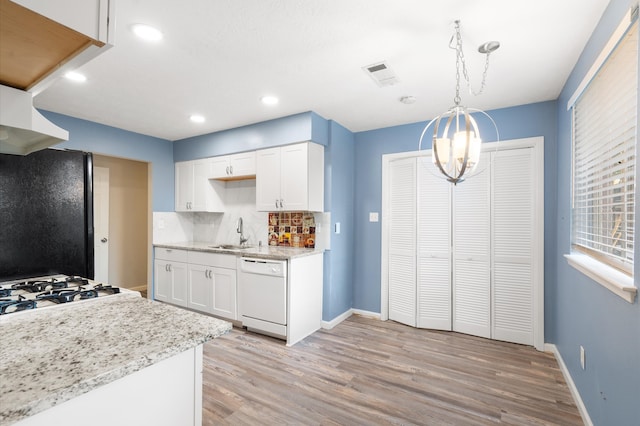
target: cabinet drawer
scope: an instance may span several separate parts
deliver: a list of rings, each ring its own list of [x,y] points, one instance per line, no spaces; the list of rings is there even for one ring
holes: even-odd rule
[[[194,251],[188,251],[188,263],[232,269],[236,270],[237,261],[235,255],[229,254]]]
[[[187,262],[188,256],[188,252],[185,250],[167,248],[159,247],[155,247],[155,258],[158,259],[173,261],[180,262]]]

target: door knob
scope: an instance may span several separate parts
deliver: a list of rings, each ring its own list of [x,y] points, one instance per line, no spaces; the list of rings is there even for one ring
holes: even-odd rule
[[[100,240],[102,241],[100,242],[105,243],[109,240],[105,237]]]

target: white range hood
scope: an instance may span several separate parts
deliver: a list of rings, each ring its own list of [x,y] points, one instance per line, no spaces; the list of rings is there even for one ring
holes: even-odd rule
[[[58,127],[41,115],[33,106],[33,97],[32,93],[6,86],[0,85],[0,153],[9,154],[25,155],[46,148],[64,141],[68,140],[68,131]]]

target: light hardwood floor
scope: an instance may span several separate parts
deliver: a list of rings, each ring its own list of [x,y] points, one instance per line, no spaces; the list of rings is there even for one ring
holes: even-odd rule
[[[348,425],[412,424],[427,425],[582,425],[582,421],[553,355],[538,352],[531,347],[489,340],[457,333],[416,329],[393,322],[353,316],[331,330],[320,330],[289,349],[282,341],[236,329],[224,336],[207,343],[204,350],[204,380],[203,425],[243,424]]]

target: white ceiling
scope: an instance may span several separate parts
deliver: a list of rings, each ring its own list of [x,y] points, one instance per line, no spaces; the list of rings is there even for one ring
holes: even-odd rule
[[[556,99],[609,0],[393,0],[120,0],[116,2],[116,45],[80,69],[89,79],[82,85],[61,79],[34,99],[36,107],[169,140],[181,139],[312,110],[327,119],[332,119],[355,132],[427,120],[452,106],[455,87],[455,51],[448,47],[454,20],[461,19],[463,45],[473,86],[479,86],[485,57],[477,52],[478,45],[490,40],[500,40],[501,48],[492,54],[485,93],[475,97],[462,90],[462,105],[486,110]],[[400,81],[395,85],[381,88],[360,68],[381,61],[387,61]],[[135,38],[129,29],[133,23],[146,23],[160,28],[165,38],[154,45]],[[280,97],[279,105],[267,107],[258,99],[268,93]],[[188,118],[194,112],[206,116],[206,123],[192,124]],[[409,106],[398,101],[404,95],[416,96],[417,101]]]

